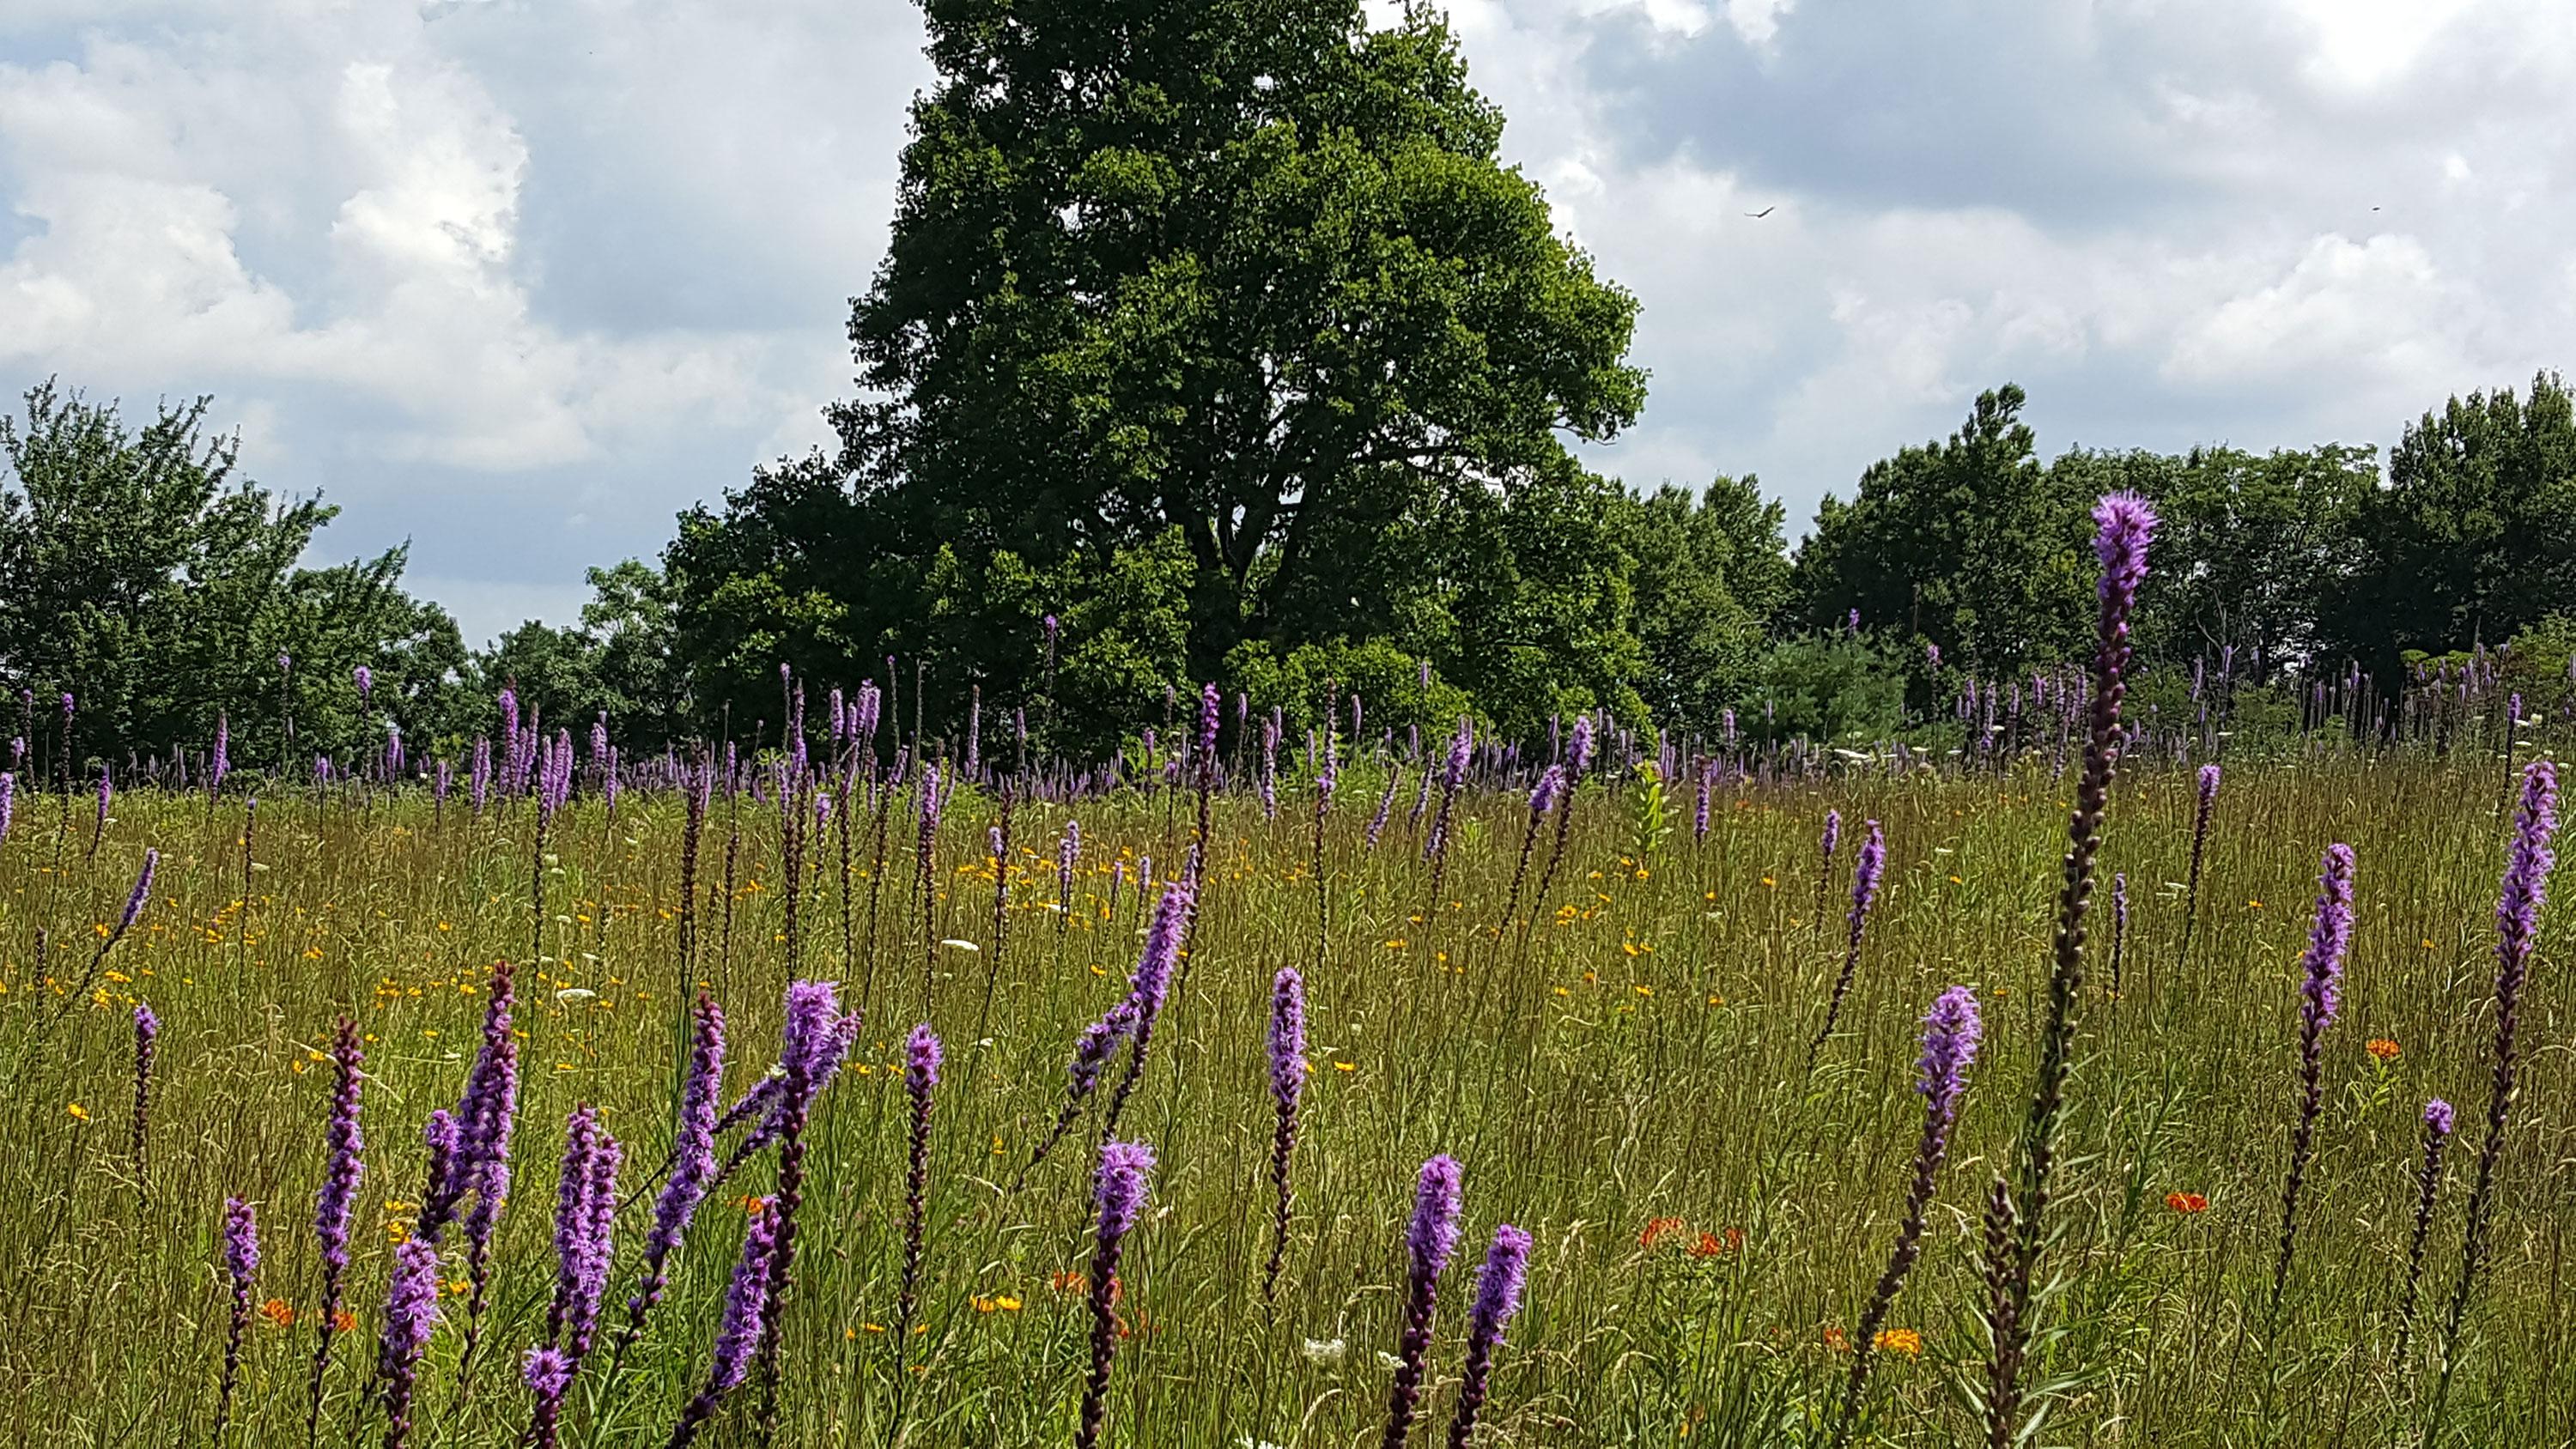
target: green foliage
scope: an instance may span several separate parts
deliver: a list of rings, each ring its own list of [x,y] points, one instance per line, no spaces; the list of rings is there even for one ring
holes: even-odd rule
[[[2066,475],[2065,497],[2076,507],[2113,489],[2130,488],[2154,499],[2160,519],[2151,570],[2139,606],[2135,637],[2144,656],[2177,662],[2236,649],[2236,674],[2268,679],[2323,648],[2322,620],[2357,565],[2357,516],[2378,482],[2375,450],[2330,444],[2307,450],[2279,450],[2260,456],[2229,448],[2196,449],[2185,455],[2072,451],[2053,462],[2050,472]]]
[[[2061,476],[2037,463],[2033,431],[2018,419],[2026,394],[2010,384],[1979,396],[1965,424],[1945,441],[1907,448],[1866,470],[1850,503],[1828,494],[1794,568],[1795,617],[1812,629],[1837,629],[1853,609],[1868,626],[1926,640],[1939,647],[1946,663],[1989,676],[2071,657],[2090,634],[2092,571],[2084,509],[2093,501],[2071,474]]]
[[[25,419],[0,418],[0,679],[49,701],[66,691],[78,697],[73,751],[109,755],[209,746],[220,715],[229,714],[234,762],[259,765],[288,759],[285,720],[291,708],[297,753],[378,750],[388,726],[427,736],[446,726],[465,654],[452,618],[400,590],[405,550],[325,569],[297,567],[316,534],[337,512],[317,499],[280,499],[234,473],[239,440],[205,433],[206,398],[163,407],[137,432],[112,404],[94,404],[48,380],[25,394]],[[369,717],[361,719],[351,671],[363,663],[376,673]],[[279,655],[292,655],[294,669],[281,679]]]
[[[2388,486],[2365,496],[2356,524],[2363,551],[2360,566],[2330,626],[2334,641],[2380,670],[2393,672],[2401,651],[2412,648],[2432,653],[2502,640],[2576,599],[2576,404],[2556,374],[2542,373],[2522,399],[2510,387],[2458,397],[2411,425],[2391,454]]]
[[[1187,562],[1184,659],[1150,682],[1133,647],[1100,688],[1213,677],[1246,644],[1245,663],[1376,639],[1443,664],[1494,718],[1527,725],[1575,700],[1617,702],[1628,655],[1621,581],[1598,484],[1573,469],[1562,436],[1607,439],[1633,421],[1644,377],[1625,362],[1636,303],[1558,236],[1536,186],[1498,160],[1500,114],[1472,90],[1447,28],[1424,11],[1372,32],[1351,0],[1212,7],[1186,0],[936,0],[925,7],[939,83],[917,99],[893,237],[883,266],[850,320],[865,398],[834,409],[843,454],[766,471],[718,516],[692,514],[667,561],[682,591],[682,633],[721,652],[723,691],[803,649],[838,662],[891,651],[929,663],[942,699],[972,682],[1028,698],[1034,620],[1176,538]],[[1001,558],[1056,593],[1021,602]]]
[[[1770,620],[1788,600],[1789,569],[1783,537],[1784,509],[1761,496],[1757,478],[1717,478],[1698,499],[1672,484],[1626,502],[1623,545],[1633,560],[1634,629],[1643,657],[1635,689],[1647,713],[1670,729],[1710,734],[1716,730],[1724,708],[1743,698],[1757,673]]]
[[[1759,663],[1758,695],[1766,710],[1741,714],[1738,727],[1756,738],[1778,741],[1800,736],[1822,742],[1873,742],[1895,736],[1903,727],[1905,686],[1901,665],[1864,638],[1841,634],[1808,635],[1773,645]]]

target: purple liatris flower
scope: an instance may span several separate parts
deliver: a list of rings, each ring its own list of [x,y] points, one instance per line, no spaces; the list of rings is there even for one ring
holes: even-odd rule
[[[323,1287],[317,1346],[309,1384],[308,1441],[317,1432],[322,1382],[328,1367],[348,1266],[356,1196],[363,1179],[363,1140],[360,1117],[364,1054],[355,1020],[343,1015],[339,1021],[331,1053],[334,1069],[333,1096],[325,1133],[326,1163],[322,1185],[316,1196],[315,1229],[323,1270]]]
[[[768,1307],[771,1266],[779,1216],[771,1199],[754,1201],[741,1254],[728,1288],[705,1386],[685,1407],[668,1443],[670,1449],[682,1449],[693,1440],[724,1397],[743,1382],[761,1339]]]
[[[522,1360],[522,1375],[536,1400],[536,1408],[530,1430],[523,1440],[539,1449],[552,1449],[557,1440],[561,1402],[575,1375],[576,1367],[568,1355],[556,1347],[549,1345],[526,1350]]]
[[[434,1244],[415,1237],[395,1247],[391,1280],[381,1337],[378,1371],[388,1412],[387,1449],[402,1449],[410,1430],[410,1409],[419,1361],[439,1317],[439,1255]]]
[[[1118,1297],[1118,1272],[1124,1240],[1140,1219],[1148,1198],[1150,1175],[1156,1162],[1151,1148],[1141,1142],[1104,1141],[1095,1178],[1096,1234],[1090,1273],[1089,1304],[1092,1312],[1091,1359],[1079,1416],[1076,1449],[1092,1449],[1098,1442],[1105,1412],[1106,1393],[1119,1330],[1114,1306]]]
[[[1216,772],[1216,747],[1221,714],[1221,695],[1216,685],[1212,682],[1203,685],[1194,763],[1200,787],[1204,789],[1213,784]]]
[[[1275,1193],[1274,1244],[1264,1275],[1264,1302],[1275,1298],[1275,1285],[1284,1257],[1291,1205],[1290,1172],[1297,1135],[1297,1113],[1306,1077],[1306,1004],[1302,976],[1294,967],[1285,967],[1276,974],[1266,1042],[1276,1121],[1271,1165]]]
[[[1872,820],[1866,823],[1867,834],[1855,865],[1852,901],[1847,917],[1847,951],[1842,969],[1831,996],[1825,1021],[1810,1049],[1810,1066],[1815,1055],[1834,1030],[1842,1004],[1852,984],[1860,954],[1867,920],[1885,869],[1885,843],[1879,822]]]
[[[647,1311],[659,1302],[665,1285],[665,1262],[681,1240],[715,1173],[715,1124],[725,1048],[725,1019],[716,1004],[702,991],[694,1007],[692,1052],[684,1081],[670,1174],[657,1198],[653,1225],[647,1235],[642,1280],[629,1302],[629,1323],[618,1347],[621,1353],[640,1331]]]
[[[1447,1440],[1449,1449],[1466,1449],[1487,1397],[1493,1352],[1501,1343],[1503,1331],[1519,1310],[1532,1241],[1527,1231],[1507,1223],[1497,1227],[1477,1279],[1477,1292],[1471,1309],[1468,1345],[1456,1412]]]
[[[1081,849],[1081,832],[1077,821],[1068,820],[1058,850],[1059,898],[1058,906],[1060,931],[1070,916],[1073,880]]]
[[[2221,767],[2214,763],[2201,766],[2197,774],[2195,810],[2192,844],[2186,884],[2186,915],[2182,942],[2178,956],[2177,969],[2188,962],[2197,916],[2196,905],[2212,814],[2221,783]]]
[[[591,1218],[592,1166],[603,1139],[596,1109],[584,1103],[569,1118],[559,1177],[554,1238],[557,1260],[556,1287],[547,1315],[547,1336],[550,1343],[560,1339],[590,1258],[588,1240]]]
[[[2473,1290],[2486,1255],[2493,1182],[2517,1085],[2519,1012],[2554,859],[2552,842],[2556,828],[2557,769],[2553,763],[2543,758],[2526,765],[2497,910],[2496,1041],[2485,1132],[2469,1199],[2461,1269],[2444,1327],[2444,1364],[2451,1363]]]
[[[1462,1173],[1458,1163],[1445,1153],[1429,1159],[1419,1172],[1414,1210],[1407,1231],[1408,1279],[1384,1449],[1402,1449],[1419,1406],[1426,1356],[1432,1335],[1438,1278],[1453,1253],[1460,1228]]]
[[[1964,986],[1951,986],[1938,997],[1924,1020],[1916,1089],[1925,1101],[1925,1121],[1914,1161],[1914,1170],[1895,1248],[1851,1341],[1854,1358],[1842,1405],[1841,1432],[1847,1436],[1856,1418],[1883,1324],[1920,1253],[1921,1240],[1967,1079],[1982,1037],[1982,1022],[1972,993]]]
[[[146,851],[144,862],[120,917],[119,923],[110,940],[120,936],[135,924],[149,898],[158,862],[158,848],[151,848]]]
[[[2118,995],[2121,987],[2125,942],[2129,918],[2129,901],[2126,877],[2123,873],[2115,873],[2112,892],[2113,930],[2110,951],[2110,965],[2113,995]]]
[[[0,842],[4,842],[8,836],[14,815],[15,772],[0,772]]]
[[[133,1106],[131,1120],[131,1157],[136,1178],[138,1198],[149,1201],[147,1145],[152,1075],[160,1023],[148,1004],[137,1004],[132,1017],[135,1038]]]
[[[895,1333],[898,1355],[903,1351],[916,1305],[925,1225],[929,1146],[934,1092],[938,1083],[943,1054],[941,1042],[927,1022],[917,1025],[907,1038],[905,1052],[905,1088],[911,1109],[906,1190],[904,1257]]]
[[[1391,762],[1387,766],[1387,779],[1381,799],[1365,833],[1365,843],[1372,848],[1376,846],[1389,818],[1400,779],[1400,769]]]
[[[227,1199],[222,1233],[225,1265],[231,1288],[231,1309],[212,1441],[223,1444],[230,1403],[238,1383],[242,1340],[253,1302],[253,1286],[260,1258],[255,1212],[250,1204],[237,1197]]]
[[[2454,1129],[2454,1111],[2450,1104],[2439,1098],[2426,1103],[2422,1117],[2424,1126],[2423,1153],[2417,1176],[2417,1203],[2407,1256],[2407,1264],[2397,1317],[2397,1338],[2394,1361],[2398,1371],[2404,1368],[2420,1286],[2424,1253],[2437,1202],[2446,1147]]]
[[[2158,520],[2150,504],[2132,493],[2102,497],[2094,510],[2097,558],[2101,566],[2091,700],[2081,773],[2064,856],[2037,1077],[2008,1180],[1999,1178],[1987,1198],[1986,1244],[1991,1354],[1984,1397],[1987,1436],[2005,1444],[2024,1433],[2022,1370],[2037,1331],[2032,1299],[2049,1233],[2044,1214],[2051,1201],[2057,1130],[2074,1042],[2073,1010],[2082,984],[2086,930],[2104,810],[2116,774],[2122,739],[2121,713],[2131,655],[2130,618]]]
[[[1130,983],[1129,1003],[1134,1019],[1132,1047],[1125,1072],[1109,1104],[1104,1133],[1114,1133],[1125,1104],[1141,1076],[1149,1056],[1153,1035],[1179,958],[1193,902],[1193,886],[1186,880],[1166,885]]]

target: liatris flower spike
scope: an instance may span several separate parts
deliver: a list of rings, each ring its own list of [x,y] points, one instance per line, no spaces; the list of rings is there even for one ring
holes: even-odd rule
[[[693,1441],[723,1398],[743,1382],[763,1334],[771,1276],[770,1257],[774,1249],[777,1216],[769,1199],[754,1200],[742,1250],[727,1293],[706,1384],[685,1406],[667,1443],[667,1449],[683,1449]]]
[[[2423,1157],[2417,1173],[2417,1205],[2409,1243],[2406,1269],[2397,1317],[2397,1338],[2393,1365],[2401,1375],[2405,1366],[2419,1292],[2425,1248],[2438,1197],[2446,1148],[2455,1126],[2454,1108],[2443,1099],[2428,1100],[2423,1113],[2424,1133]]]
[[[894,1342],[900,1363],[916,1304],[924,1236],[930,1133],[934,1092],[938,1082],[943,1055],[942,1044],[927,1022],[916,1026],[906,1041],[905,1089],[911,1107],[907,1177],[903,1267]]]
[[[134,1089],[131,1122],[131,1154],[138,1200],[149,1201],[147,1147],[152,1074],[160,1023],[148,1004],[137,1004],[132,1012],[135,1041]]]
[[[1918,1257],[1928,1214],[1966,1083],[1982,1037],[1982,1022],[1972,993],[1965,986],[1953,986],[1942,993],[1924,1019],[1916,1090],[1924,1099],[1925,1119],[1914,1162],[1914,1171],[1895,1247],[1851,1341],[1854,1357],[1833,1442],[1843,1443],[1855,1429],[1880,1330]]]
[[[2096,557],[2101,569],[2091,697],[2083,763],[2062,874],[2050,980],[2033,1096],[2012,1158],[2013,1182],[1998,1180],[1987,1214],[1990,1358],[1985,1403],[1989,1441],[2009,1445],[2022,1431],[2022,1366],[2035,1331],[2032,1297],[2042,1252],[2050,1236],[2044,1219],[2051,1197],[2058,1120],[2071,1061],[2076,998],[2083,981],[2085,922],[2094,885],[2101,822],[2121,751],[2121,712],[2131,651],[2129,622],[2158,520],[2148,502],[2132,493],[2103,496],[2093,511]]]
[[[1275,1193],[1274,1244],[1264,1272],[1263,1293],[1265,1305],[1275,1300],[1275,1287],[1284,1258],[1291,1206],[1290,1171],[1297,1135],[1297,1113],[1305,1082],[1306,1010],[1303,979],[1294,967],[1284,967],[1275,976],[1267,1040],[1270,1080],[1276,1118],[1271,1166]]]
[[[224,1442],[230,1401],[238,1384],[242,1339],[251,1309],[253,1287],[260,1256],[255,1214],[251,1205],[237,1197],[226,1200],[222,1234],[225,1263],[231,1290],[230,1314],[212,1442],[219,1445]]]
[[[2286,1283],[2295,1242],[2301,1189],[2322,1102],[2321,1035],[2337,1014],[2339,981],[2353,926],[2353,852],[2347,844],[2332,844],[2324,855],[2310,943],[2302,960],[2300,1055],[2301,1100],[2282,1203],[2282,1225],[2271,1296],[2276,1312]]]
[[[1406,1238],[1408,1265],[1405,1306],[1390,1397],[1389,1418],[1383,1441],[1384,1449],[1402,1449],[1419,1408],[1427,1353],[1432,1335],[1438,1278],[1454,1250],[1459,1228],[1463,1176],[1458,1163],[1445,1153],[1425,1162],[1418,1176],[1416,1202]]]
[[[1504,1329],[1519,1310],[1532,1238],[1526,1231],[1508,1223],[1497,1226],[1478,1278],[1477,1293],[1471,1312],[1468,1345],[1456,1412],[1446,1441],[1450,1449],[1465,1449],[1487,1397],[1493,1353],[1500,1344]]]
[[[1828,1013],[1816,1039],[1811,1043],[1809,1062],[1811,1069],[1817,1052],[1831,1036],[1855,974],[1868,916],[1884,873],[1886,848],[1879,821],[1867,821],[1867,836],[1861,848],[1855,867],[1852,901],[1847,917],[1847,948],[1845,961],[1829,1001]]]
[[[2552,843],[2556,827],[2557,770],[2552,761],[2533,760],[2524,770],[2513,841],[2509,852],[2497,909],[2496,1040],[2485,1131],[2469,1198],[2461,1268],[2445,1323],[2442,1377],[2436,1392],[2435,1418],[2438,1422],[2457,1357],[2458,1340],[2485,1256],[2494,1177],[2517,1084],[2519,1011],[2554,859]]]
[[[309,1382],[308,1444],[317,1437],[321,1393],[330,1358],[350,1258],[349,1251],[356,1197],[363,1179],[363,1139],[360,1122],[363,1052],[355,1020],[342,1016],[332,1048],[335,1078],[331,1109],[326,1129],[326,1168],[315,1206],[315,1231],[324,1275],[317,1331],[318,1340]]]
[[[2196,928],[2197,902],[2212,817],[2222,778],[2221,766],[2213,763],[2201,766],[2197,774],[2193,836],[2186,881],[2185,898],[2186,913],[2182,940],[2177,959],[2177,971],[2187,965]]]
[[[715,1131],[725,1048],[725,1018],[708,994],[701,992],[695,1005],[692,1053],[684,1082],[670,1173],[657,1199],[652,1226],[647,1235],[640,1281],[628,1304],[628,1319],[612,1357],[611,1376],[642,1329],[647,1313],[660,1302],[666,1285],[666,1266],[708,1190],[716,1170]]]
[[[439,1254],[434,1243],[415,1237],[396,1247],[381,1341],[377,1376],[383,1390],[389,1423],[383,1449],[403,1449],[410,1433],[410,1412],[419,1361],[439,1317]]]
[[[1147,1199],[1155,1155],[1146,1144],[1112,1140],[1103,1144],[1095,1180],[1096,1235],[1090,1273],[1089,1304],[1092,1316],[1091,1357],[1079,1417],[1075,1449],[1095,1449],[1105,1415],[1107,1387],[1119,1331],[1115,1308],[1118,1297],[1118,1272],[1125,1238],[1141,1218]]]

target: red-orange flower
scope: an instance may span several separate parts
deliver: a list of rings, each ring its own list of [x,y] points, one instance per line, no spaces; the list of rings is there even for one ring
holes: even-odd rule
[[[1639,1236],[1640,1248],[1651,1248],[1668,1235],[1688,1232],[1687,1222],[1682,1218],[1666,1216],[1650,1219]]]
[[[1743,1230],[1739,1227],[1728,1227],[1723,1234],[1703,1231],[1689,1250],[1692,1257],[1707,1258],[1721,1256],[1732,1252],[1739,1248],[1743,1239]]]
[[[2382,1061],[2393,1060],[2401,1054],[2400,1044],[2394,1040],[2386,1038],[2373,1038],[2366,1042],[2365,1049],[2370,1055]]]
[[[261,1317],[281,1328],[291,1326],[296,1316],[294,1308],[283,1299],[272,1298],[265,1301],[258,1310]]]
[[[2168,1193],[2164,1200],[2166,1206],[2174,1212],[2187,1215],[2200,1213],[2206,1210],[2209,1204],[2206,1195],[2176,1191]]]

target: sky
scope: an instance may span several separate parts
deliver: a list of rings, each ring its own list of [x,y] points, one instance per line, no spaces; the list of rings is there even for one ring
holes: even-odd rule
[[[1788,507],[1792,534],[1872,460],[1952,430],[1980,390],[2018,381],[2043,448],[2393,442],[2408,421],[2454,392],[2527,383],[2576,320],[2576,6],[2497,0],[1458,0],[1448,7],[1476,83],[1506,111],[1506,158],[1544,187],[1560,226],[1642,302],[1633,358],[1652,373],[1642,421],[1586,460],[1637,487],[1753,472]],[[12,394],[50,375],[140,413],[203,393],[261,483],[342,506],[315,553],[331,561],[410,541],[410,586],[448,605],[473,643],[530,617],[572,621],[588,566],[657,554],[678,511],[828,437],[819,409],[851,391],[846,315],[884,250],[909,99],[930,80],[914,0],[433,0],[10,0],[0,7],[0,380]]]

